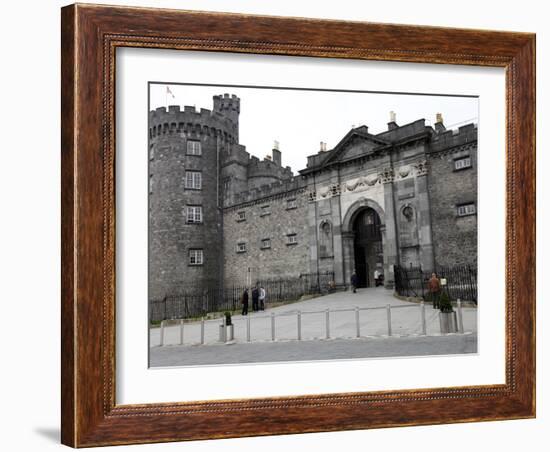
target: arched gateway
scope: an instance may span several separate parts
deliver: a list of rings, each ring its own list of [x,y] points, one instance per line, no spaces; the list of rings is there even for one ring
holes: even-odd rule
[[[379,214],[373,209],[368,207],[361,210],[356,216],[353,222],[354,242],[354,258],[355,268],[358,278],[358,287],[371,287],[375,285],[374,276],[376,269],[383,271],[383,254],[381,228],[381,220]]]
[[[388,261],[386,254],[385,225],[385,213],[378,203],[370,199],[362,198],[349,207],[342,223],[342,230],[346,278],[348,283],[352,272],[356,271],[359,282],[359,287],[370,287],[375,285],[374,273],[377,268],[387,277]]]

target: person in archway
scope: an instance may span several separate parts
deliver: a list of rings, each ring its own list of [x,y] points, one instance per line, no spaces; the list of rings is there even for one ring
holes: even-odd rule
[[[439,303],[441,291],[441,287],[440,282],[436,275],[436,273],[432,273],[430,278],[428,282],[428,293],[429,299],[433,304],[433,308],[439,308]]]
[[[351,276],[351,284],[353,291],[353,293],[356,293],[356,289],[358,284],[358,277],[355,271],[356,270],[354,270]]]

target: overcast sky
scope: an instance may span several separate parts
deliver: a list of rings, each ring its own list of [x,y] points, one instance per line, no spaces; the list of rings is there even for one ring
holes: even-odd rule
[[[396,123],[403,125],[424,117],[428,126],[434,123],[436,113],[442,113],[445,125],[454,128],[466,122],[478,122],[478,98],[462,97],[399,94],[316,91],[268,88],[184,85],[166,84],[150,84],[150,109],[168,105],[193,106],[199,108],[213,109],[213,95],[228,93],[237,95],[241,99],[240,124],[240,144],[245,145],[248,152],[262,159],[271,151],[275,139],[280,143],[283,166],[290,166],[295,173],[306,166],[306,157],[318,152],[321,140],[327,143],[327,149],[333,149],[352,127],[369,126],[369,132],[375,134],[386,130],[391,111],[396,112]],[[174,96],[166,95],[168,85]]]

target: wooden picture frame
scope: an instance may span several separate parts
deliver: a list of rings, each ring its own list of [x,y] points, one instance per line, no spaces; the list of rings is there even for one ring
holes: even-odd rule
[[[62,8],[62,373],[62,443],[76,447],[189,440],[493,420],[528,418],[535,417],[535,38],[534,34],[291,18],[75,4]],[[506,69],[506,377],[505,384],[479,386],[350,393],[198,402],[180,402],[139,405],[116,405],[115,400],[115,123],[115,50],[119,47],[138,47],[338,58],[501,67]]]

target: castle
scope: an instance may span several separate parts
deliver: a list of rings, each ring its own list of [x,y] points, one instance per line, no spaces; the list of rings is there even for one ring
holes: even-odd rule
[[[158,299],[194,287],[243,285],[270,278],[291,278],[319,272],[333,272],[336,286],[343,287],[349,284],[352,272],[356,270],[361,286],[372,286],[374,270],[383,272],[386,287],[393,287],[394,265],[419,266],[427,270],[442,266],[477,263],[477,125],[469,124],[454,130],[447,130],[439,113],[433,127],[426,125],[424,119],[398,126],[393,112],[386,131],[373,133],[364,125],[350,130],[332,150],[322,143],[318,152],[308,157],[306,167],[294,175],[291,169],[282,165],[282,154],[277,143],[263,161],[252,155],[239,142],[240,99],[234,95],[214,95],[212,110],[173,106],[149,112],[149,299]]]

